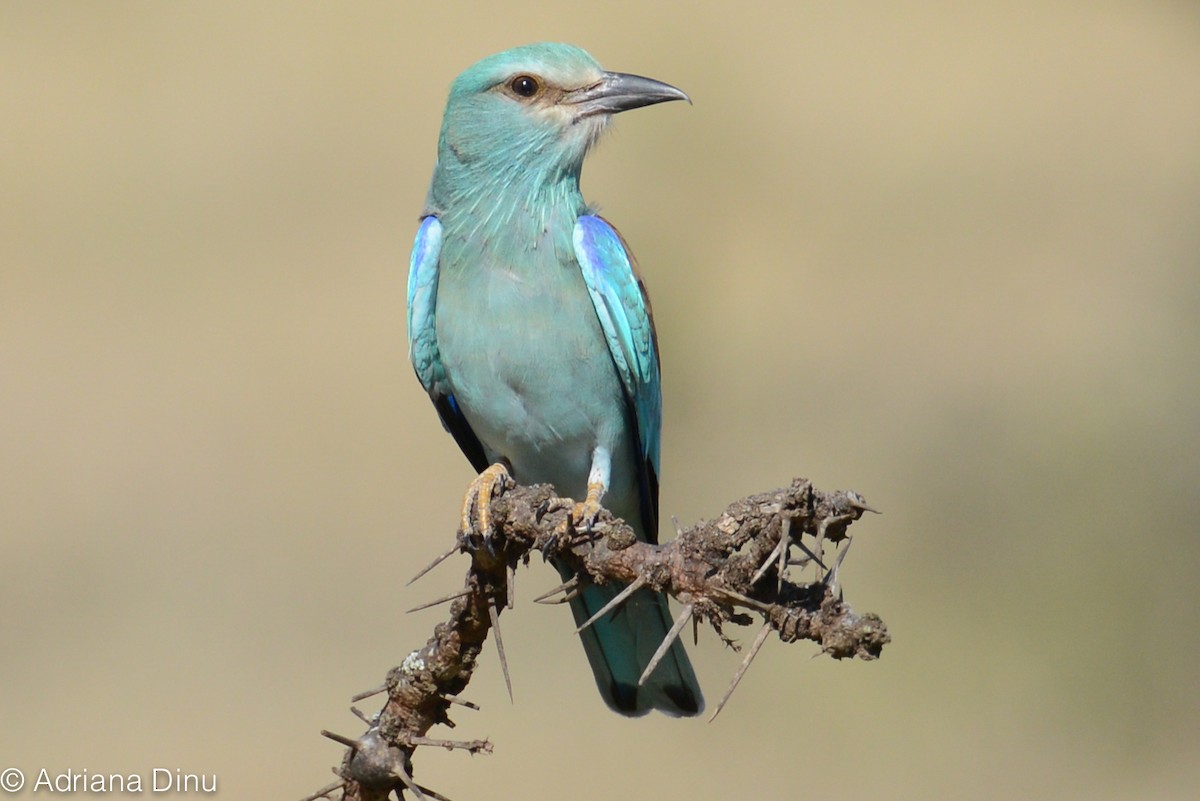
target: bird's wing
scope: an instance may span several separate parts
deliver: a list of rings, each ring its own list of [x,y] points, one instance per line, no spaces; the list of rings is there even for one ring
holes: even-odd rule
[[[661,430],[661,396],[660,369],[656,335],[650,304],[631,252],[618,232],[604,218],[594,215],[583,215],[577,220],[573,236],[574,250],[634,419],[640,448],[638,471],[645,535],[652,542],[657,540],[658,494]]]
[[[462,413],[453,395],[442,363],[436,335],[436,312],[439,258],[442,236],[442,225],[435,215],[423,218],[417,233],[411,254],[407,296],[407,317],[410,360],[420,382],[429,394],[445,428],[452,434],[461,449],[478,472],[484,470],[489,464],[482,445]]]

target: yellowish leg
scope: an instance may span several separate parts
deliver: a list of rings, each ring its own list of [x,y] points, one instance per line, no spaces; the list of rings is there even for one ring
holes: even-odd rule
[[[608,447],[598,446],[593,449],[591,468],[588,479],[585,501],[575,504],[570,521],[565,521],[561,527],[564,533],[569,523],[585,531],[591,531],[602,508],[601,502],[608,488],[611,476],[611,459]]]
[[[601,500],[607,488],[604,483],[596,482],[589,482],[585,500],[581,503],[576,504],[573,514],[574,520],[584,528],[591,528],[599,515],[602,508]]]
[[[557,534],[564,537],[573,527],[578,530],[586,532],[591,530],[602,508],[601,500],[606,490],[606,486],[602,483],[596,482],[589,482],[585,500],[574,505],[570,517],[564,520],[557,528]]]
[[[513,482],[512,478],[506,466],[500,463],[496,463],[489,466],[472,481],[465,495],[462,507],[460,526],[463,534],[468,535],[476,529],[485,540],[490,539],[493,533],[490,515],[490,505],[493,496]],[[479,524],[476,528],[473,519]]]

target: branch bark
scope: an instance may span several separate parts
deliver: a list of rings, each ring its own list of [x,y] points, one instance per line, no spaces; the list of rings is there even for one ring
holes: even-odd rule
[[[578,530],[572,521],[573,501],[557,497],[550,485],[508,486],[492,499],[489,509],[493,534],[485,543],[477,531],[458,533],[458,548],[472,556],[462,591],[446,598],[450,605],[447,620],[437,625],[427,643],[389,671],[383,688],[389,698],[357,740],[325,734],[350,745],[337,772],[342,780],[310,798],[329,797],[340,790],[343,801],[382,801],[406,788],[416,798],[441,796],[412,781],[412,755],[420,744],[484,752],[492,750],[489,741],[460,742],[428,739],[427,732],[437,724],[453,725],[448,712],[471,680],[480,652],[500,612],[509,606],[512,572],[537,550],[571,566],[579,575],[597,583],[639,581],[690,606],[693,618],[710,624],[726,644],[738,648],[722,631],[725,624],[750,625],[756,616],[762,620],[761,632],[727,694],[726,699],[770,630],[783,641],[813,640],[832,658],[876,659],[890,639],[883,621],[875,614],[858,614],[842,600],[837,573],[848,546],[848,527],[870,509],[855,492],[819,492],[805,479],[795,479],[789,487],[735,501],[715,520],[701,521],[662,546],[639,542],[626,524],[604,510],[588,530]],[[824,575],[805,584],[789,579],[790,568],[816,562]],[[839,546],[833,563],[826,567],[823,552],[827,545]]]

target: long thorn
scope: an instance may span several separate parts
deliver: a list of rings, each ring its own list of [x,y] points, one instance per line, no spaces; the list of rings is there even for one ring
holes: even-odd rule
[[[848,493],[849,503],[852,507],[860,510],[870,512],[876,514],[883,514],[878,510],[868,506],[862,496],[855,492],[852,491]]]
[[[792,544],[797,547],[821,568],[827,569],[822,560],[816,553],[808,548],[801,540],[798,540]]]
[[[381,685],[376,687],[356,694],[350,698],[352,703],[357,702],[384,692],[388,689],[386,684]]]
[[[515,567],[511,574],[506,575],[507,595],[507,608],[510,610],[514,608],[515,598],[515,578],[516,572]]]
[[[848,550],[853,541],[852,537],[847,537],[845,546],[840,549],[832,567],[828,571],[822,582],[828,586],[831,594],[836,594],[838,587],[838,572],[848,552]]]
[[[638,681],[638,686],[641,687],[661,661],[671,646],[678,637],[683,627],[691,617],[694,609],[694,604],[688,602],[683,608],[679,616],[651,659]]]
[[[325,730],[321,730],[320,734],[325,737],[345,746],[352,748],[358,748],[359,744],[357,740]]]
[[[447,595],[432,601],[414,607],[406,611],[406,614],[415,612],[430,608],[438,605],[452,601],[470,594],[472,590],[464,589]]]
[[[412,778],[408,773],[400,764],[393,766],[393,771],[413,794],[419,801],[426,801],[426,796],[415,783]]]
[[[510,676],[507,664],[506,657],[499,624],[499,613],[494,601],[489,601],[488,607],[491,624],[495,634],[495,639],[503,675],[508,693],[510,697],[510,702],[513,702],[513,694]]]
[[[571,601],[578,597],[583,592],[579,589],[574,589],[561,597],[545,599],[537,602],[538,603],[548,605],[557,605]]]
[[[720,588],[720,592],[729,598],[745,606],[762,611],[769,611],[772,607],[768,604],[762,602],[728,588]]]
[[[838,515],[824,518],[819,525],[817,533],[814,539],[815,551],[818,557],[823,556],[823,548],[826,538],[826,534],[829,526],[834,523],[844,522],[853,518],[853,515]]]
[[[407,582],[406,587],[411,585],[445,560],[456,553],[461,549],[457,543],[451,549],[436,558],[429,564],[421,570]]]
[[[576,635],[581,632],[593,624],[632,595],[637,590],[646,585],[647,580],[644,576],[640,576],[614,597],[575,630]]]
[[[718,716],[740,682],[771,630],[770,622],[763,624],[751,647],[735,674],[730,684],[709,720],[710,724]]]
[[[786,554],[790,531],[790,518],[783,518],[782,530],[779,541],[768,557],[764,561],[750,580],[750,586],[753,586],[777,560],[781,553]]]
[[[315,793],[299,800],[302,801],[317,801],[317,799],[326,798],[333,792],[345,786],[346,782],[344,779],[328,785]]]
[[[438,801],[452,801],[445,796],[438,793],[423,785],[417,784],[416,787],[420,789],[424,794],[435,799]]]
[[[420,746],[439,747],[448,750],[460,749],[475,753],[490,753],[492,749],[491,743],[487,740],[459,741],[413,736],[409,736],[404,739],[409,745]]]
[[[544,593],[534,598],[533,600],[540,603],[545,601],[552,596],[560,592],[566,593],[578,587],[579,585],[579,577],[574,575],[571,579]]]
[[[473,702],[464,699],[459,696],[446,694],[442,696],[451,703],[461,705],[470,709],[478,711],[481,708]]]
[[[782,525],[782,529],[780,541],[781,547],[779,553],[779,558],[777,566],[777,594],[782,593],[783,584],[790,543],[791,517],[784,517]]]

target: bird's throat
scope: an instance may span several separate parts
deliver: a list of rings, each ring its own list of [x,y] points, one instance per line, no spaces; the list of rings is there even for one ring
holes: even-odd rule
[[[464,247],[511,255],[538,248],[552,248],[566,252],[571,250],[570,234],[579,216],[587,211],[578,183],[578,173],[547,173],[538,171],[503,168],[491,173],[468,190],[462,189],[463,184],[447,176],[436,174],[430,194],[428,213],[436,214],[442,222],[447,240],[458,240]]]

